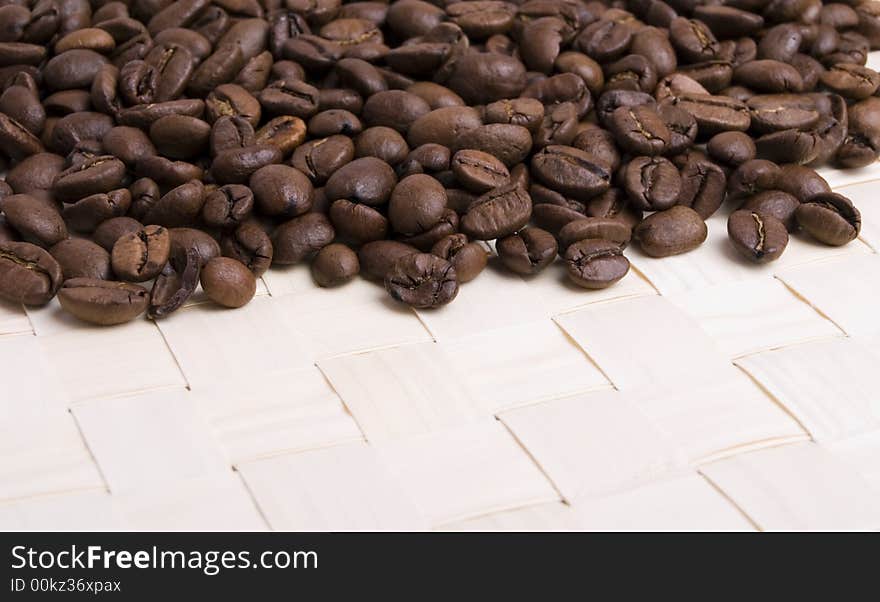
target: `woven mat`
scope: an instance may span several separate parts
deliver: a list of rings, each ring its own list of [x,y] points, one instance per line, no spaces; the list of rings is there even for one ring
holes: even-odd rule
[[[559,265],[529,280],[505,273],[492,264],[480,278],[464,286],[455,303],[438,311],[412,311],[393,304],[380,287],[360,279],[334,291],[316,288],[305,266],[268,272],[253,302],[241,310],[219,310],[196,294],[187,307],[160,323],[143,320],[106,330],[81,325],[62,313],[56,302],[40,310],[0,304],[0,530],[475,530],[710,529],[715,530],[880,529],[880,209],[880,165],[852,172],[824,170],[823,175],[861,209],[864,225],[860,239],[843,248],[828,248],[796,235],[780,261],[760,268],[739,261],[728,246],[724,215],[709,219],[709,240],[696,252],[657,261],[629,249],[633,270],[618,286],[594,293],[569,286]]]

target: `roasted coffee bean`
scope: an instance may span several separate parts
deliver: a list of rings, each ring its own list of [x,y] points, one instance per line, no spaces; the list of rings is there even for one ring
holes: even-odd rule
[[[678,200],[681,189],[681,179],[677,168],[667,159],[660,157],[637,157],[629,162],[624,169],[622,179],[624,188],[635,206],[641,209],[656,211],[671,208]]]
[[[206,225],[228,230],[236,228],[250,216],[254,205],[254,195],[250,188],[242,185],[231,184],[222,186],[208,193],[203,204],[201,217]]]
[[[331,204],[329,210],[329,218],[340,237],[355,244],[360,244],[385,238],[389,230],[389,220],[375,208],[364,204],[354,203],[346,199],[339,199]]]
[[[155,281],[151,291],[148,309],[148,316],[153,319],[160,319],[172,313],[181,307],[192,295],[199,283],[201,259],[197,250],[189,249],[188,251],[172,253],[167,263]]]
[[[261,120],[261,107],[259,101],[244,88],[236,84],[224,84],[217,87],[209,93],[205,100],[206,117],[211,124],[223,116],[244,118],[255,128]]]
[[[360,247],[358,254],[361,274],[368,278],[383,281],[397,260],[406,255],[418,253],[418,249],[410,245],[395,240],[379,240],[369,242]]]
[[[532,206],[531,199],[526,191],[515,185],[508,184],[492,190],[479,197],[468,209],[461,221],[461,227],[463,232],[472,238],[479,240],[490,240],[503,237],[513,233],[525,226],[531,216]]]
[[[642,220],[634,230],[634,239],[638,241],[643,252],[652,257],[664,257],[688,252],[696,248],[705,241],[708,233],[706,224],[697,212],[688,207],[678,205],[666,210],[654,213]]]
[[[772,162],[766,160],[756,159],[747,162],[739,166],[731,175],[728,181],[728,195],[735,200],[754,195],[762,191],[775,189],[781,172],[779,166]]]
[[[827,181],[812,168],[794,164],[780,165],[780,171],[775,183],[775,187],[794,196],[801,202],[805,202],[818,193],[831,193],[831,188]]]
[[[681,58],[690,63],[715,59],[720,53],[719,42],[705,23],[697,19],[688,19],[681,17],[676,17],[669,25],[670,40]]]
[[[395,232],[406,235],[413,235],[420,234],[429,230],[439,222],[447,205],[447,195],[443,187],[432,177],[420,174],[415,174],[402,179],[395,187],[391,195],[388,210],[388,216],[391,226]]]
[[[795,216],[799,225],[815,239],[825,244],[835,246],[843,245],[853,240],[858,236],[861,226],[861,217],[860,213],[848,198],[836,193],[828,192],[814,195],[800,205],[795,212]]]
[[[118,126],[109,130],[101,141],[104,149],[108,155],[112,155],[124,162],[129,169],[134,168],[138,161],[144,157],[155,156],[158,152],[154,144],[144,132],[138,128],[126,126]]]
[[[274,115],[290,115],[305,119],[310,117],[318,111],[319,95],[318,89],[302,81],[277,80],[273,82],[258,94],[258,99],[264,110]]]
[[[134,282],[142,282],[152,279],[160,273],[168,259],[171,246],[171,237],[169,232],[164,226],[150,225],[139,231],[121,236],[114,245],[111,255],[112,268],[116,275],[124,280]]]
[[[632,228],[626,223],[619,219],[610,217],[584,217],[569,222],[559,230],[558,235],[559,246],[563,251],[576,242],[587,239],[594,239],[610,241],[619,244],[623,249],[629,242],[632,235]]]
[[[273,258],[273,263],[284,265],[299,263],[329,244],[334,240],[336,233],[328,218],[322,214],[316,213],[308,213],[283,223],[276,228],[272,236]]]
[[[764,263],[776,260],[781,256],[787,245],[789,237],[788,232],[784,224],[773,216],[743,209],[736,211],[730,215],[727,226],[729,238],[735,250],[742,256],[751,261],[758,263]]]
[[[142,314],[147,308],[149,297],[148,291],[140,286],[124,282],[115,282],[85,277],[77,277],[66,281],[57,294],[62,308],[80,320],[102,326],[116,325],[130,321]]]
[[[402,133],[406,133],[409,128],[416,120],[430,112],[431,108],[425,100],[414,94],[400,90],[386,90],[374,94],[367,99],[363,107],[362,117],[368,126],[384,126],[393,128]]]
[[[287,156],[297,148],[305,141],[307,128],[304,121],[294,116],[280,116],[270,120],[255,133],[255,142],[259,144],[268,144],[274,146],[280,150],[283,156]]]
[[[15,194],[0,199],[0,208],[5,216],[5,223],[16,232],[22,240],[47,248],[67,238],[67,228],[62,217],[55,206],[46,200],[27,194]]]
[[[684,151],[692,145],[696,139],[698,132],[697,122],[691,114],[684,110],[672,104],[662,104],[657,108],[657,113],[669,131],[670,135],[668,144],[665,150],[667,154],[676,154]]]
[[[6,173],[6,182],[14,192],[20,194],[37,192],[41,194],[51,189],[56,177],[65,169],[65,158],[52,153],[38,153],[21,160]]]
[[[11,158],[15,160],[20,160],[32,155],[44,151],[43,146],[39,139],[24,126],[10,117],[3,113],[0,113],[0,142],[5,153]]]
[[[614,171],[619,167],[621,159],[620,154],[615,144],[613,135],[609,132],[599,127],[589,127],[580,131],[570,144],[576,148],[583,151],[589,155],[594,159],[603,163],[609,167],[610,171]],[[672,139],[675,140],[675,133],[672,133]],[[694,124],[694,134],[696,134],[696,127]]]
[[[267,144],[253,144],[255,145],[239,148],[232,148],[219,153],[215,158],[211,168],[211,173],[216,181],[221,184],[232,183],[244,183],[255,173],[264,167],[279,163],[283,158],[281,151],[277,147]]]
[[[880,75],[874,70],[860,65],[841,63],[831,67],[821,74],[820,81],[828,89],[848,99],[860,100],[873,95],[880,86]]]
[[[262,276],[268,269],[272,261],[274,252],[271,240],[266,232],[253,222],[246,222],[237,228],[234,232],[224,235],[220,243],[223,255],[238,260],[249,268],[257,278]]]
[[[625,54],[632,41],[632,30],[626,23],[604,19],[595,22],[583,29],[577,38],[576,43],[579,49],[593,59],[601,63],[617,58]]]
[[[755,140],[757,157],[779,163],[797,163],[802,164],[809,163],[817,157],[822,148],[822,142],[817,133],[813,131],[809,132],[803,132],[798,130],[790,129],[764,135]]]
[[[93,50],[77,48],[56,55],[47,62],[43,70],[43,78],[46,85],[50,90],[60,90],[89,87],[97,73],[107,61],[105,57]],[[17,61],[25,64],[28,61]],[[44,55],[46,49],[41,48]]]
[[[200,214],[205,201],[205,188],[200,180],[192,180],[186,183],[176,187],[161,197],[147,212],[142,219],[145,224],[158,224],[169,228],[185,226],[194,223]]]
[[[366,129],[357,136],[355,142],[355,157],[376,157],[393,166],[397,165],[404,161],[410,150],[403,136],[395,130],[382,126],[378,126]]]
[[[254,145],[256,140],[256,134],[251,124],[245,118],[236,116],[222,116],[213,123],[209,139],[210,154],[214,157],[227,150],[240,149]]]
[[[99,224],[108,219],[121,216],[127,213],[131,205],[131,193],[126,189],[122,188],[105,193],[92,194],[64,208],[63,217],[69,228],[78,232],[93,232]]]
[[[655,27],[645,27],[636,31],[633,37],[629,52],[643,57],[651,63],[658,78],[662,78],[674,72],[678,65],[676,53],[665,32]],[[592,93],[596,94],[589,82],[585,80]],[[557,68],[560,66],[557,60]]]
[[[459,233],[446,235],[432,246],[431,253],[450,262],[454,267],[459,283],[466,283],[476,278],[488,264],[488,254],[486,248],[478,242],[469,242],[466,235]]]
[[[707,137],[726,131],[748,131],[751,121],[748,108],[745,104],[730,97],[692,94],[682,94],[673,101],[677,106],[691,114],[697,122],[700,135]]]
[[[707,145],[707,152],[711,158],[728,167],[735,168],[742,164],[755,158],[756,148],[752,139],[743,132],[723,132],[711,138]]]
[[[568,278],[575,284],[586,289],[601,289],[609,287],[620,280],[628,273],[630,265],[628,260],[624,257],[621,246],[614,242],[598,239],[584,239],[570,245],[565,252]]]
[[[509,172],[503,163],[492,155],[478,150],[467,149],[458,151],[451,159],[451,169],[462,186],[476,193],[483,193],[506,183],[510,176]]]
[[[402,256],[393,265],[384,278],[385,288],[395,300],[418,309],[426,309],[442,306],[453,300],[458,293],[459,285],[456,272],[452,264],[444,259],[428,253],[416,253]]]
[[[794,232],[799,228],[794,213],[801,202],[795,197],[780,190],[768,190],[756,194],[748,198],[741,208],[744,210],[775,218],[784,224],[789,232]]]
[[[545,107],[538,98],[517,98],[515,99],[505,99],[488,104],[485,108],[483,118],[487,124],[506,124],[522,126],[534,133],[538,129],[545,115]]]
[[[714,163],[706,159],[696,157],[687,161],[680,171],[681,183],[681,189],[676,204],[690,207],[695,211],[705,220],[716,212],[721,206],[724,200],[727,183],[727,178],[723,169]]]
[[[506,267],[516,273],[524,275],[536,274],[552,263],[556,258],[558,249],[557,242],[553,235],[545,230],[535,227],[529,227],[517,233],[498,240],[496,244],[496,248],[499,258]]]
[[[61,267],[55,259],[44,249],[27,242],[0,242],[0,297],[12,303],[22,303],[26,305],[45,305],[54,297],[63,280]]]
[[[206,122],[194,117],[179,115],[171,115],[160,118],[150,126],[150,138],[160,153],[171,159],[192,159],[202,154],[208,147],[208,143],[212,127]]]
[[[307,176],[316,185],[324,184],[329,176],[354,159],[355,151],[354,145],[348,137],[337,135],[326,138],[308,141],[295,149],[290,164]]]
[[[322,248],[316,255],[311,266],[312,277],[319,286],[326,287],[337,286],[349,281],[358,274],[359,270],[358,256],[352,249],[343,244],[333,243]]]
[[[363,157],[355,160],[341,167],[330,176],[325,185],[325,192],[330,200],[346,199],[374,206],[385,204],[389,198],[397,182],[393,168],[383,161],[373,157]]]
[[[607,123],[610,131],[614,134],[616,142],[625,150],[632,153],[643,155],[655,155],[662,154],[667,148],[670,143],[670,132],[660,116],[652,107],[645,105],[630,107],[621,107],[615,110],[608,119]]]
[[[531,172],[539,180],[552,189],[565,195],[586,200],[608,189],[610,185],[611,173],[609,166],[594,160],[592,156],[576,148],[564,146],[552,145],[544,148],[533,156],[531,164]]]
[[[169,230],[171,239],[169,258],[176,257],[191,250],[195,250],[199,257],[201,266],[213,258],[221,255],[220,245],[212,236],[203,231],[194,228],[178,227]]]
[[[408,128],[407,141],[412,148],[428,143],[435,143],[450,147],[454,146],[456,137],[465,130],[479,127],[482,123],[479,113],[472,107],[450,106],[433,110],[415,120]]]
[[[585,216],[583,213],[567,206],[547,203],[538,203],[533,206],[532,215],[532,219],[535,224],[541,228],[548,231],[556,237],[564,226],[573,221],[581,219]]]
[[[203,116],[205,104],[202,99],[179,99],[158,103],[134,106],[119,111],[118,118],[120,124],[143,128],[147,128],[155,121],[164,116],[177,114],[198,117]]]
[[[11,85],[0,96],[0,111],[35,135],[39,135],[43,130],[46,118],[46,110],[40,100],[37,92],[27,87],[19,85]]]
[[[159,199],[161,196],[158,184],[150,178],[140,178],[134,182],[130,188],[131,200],[131,204],[129,212],[132,218],[140,220]]]
[[[61,267],[64,279],[68,280],[72,278],[88,278],[102,280],[109,280],[112,274],[110,254],[103,248],[97,244],[86,239],[70,238],[59,242],[49,249],[50,254],[56,259]]]
[[[782,94],[760,95],[751,97],[747,102],[752,121],[751,126],[756,132],[767,133],[791,129],[810,129],[817,123],[820,115],[812,99],[804,95]]]
[[[252,272],[240,262],[227,257],[215,257],[209,261],[202,267],[199,278],[202,288],[208,297],[217,304],[229,308],[239,308],[248,303],[256,293],[256,280]]]
[[[303,214],[311,209],[314,198],[314,189],[308,178],[302,173],[293,167],[282,165],[267,165],[255,171],[251,176],[249,182],[254,198],[256,208],[266,216],[291,217]]]
[[[143,224],[134,218],[124,216],[111,218],[104,221],[96,228],[92,235],[93,241],[110,253],[116,241],[123,235],[139,231],[143,228]]]

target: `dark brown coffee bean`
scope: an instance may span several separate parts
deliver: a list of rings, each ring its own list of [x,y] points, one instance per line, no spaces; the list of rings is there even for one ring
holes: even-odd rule
[[[696,248],[706,240],[707,234],[707,226],[701,217],[691,208],[679,205],[666,210],[652,214],[641,221],[634,231],[634,239],[638,241],[643,252],[652,257],[664,257],[688,252]]]
[[[383,161],[373,157],[365,157],[354,160],[343,166],[333,173],[327,181],[325,188],[325,192],[330,200],[346,199],[374,206],[385,204],[389,198],[397,182],[393,168]]]
[[[601,63],[615,59],[625,54],[632,41],[632,29],[625,23],[604,19],[589,25],[581,31],[576,41],[577,47],[588,56]]]
[[[58,292],[59,301],[63,309],[79,319],[89,323],[104,326],[120,324],[133,320],[146,310],[149,297],[148,291],[140,286],[124,282],[115,282],[85,277],[67,280]]]
[[[140,178],[134,182],[130,188],[131,199],[131,206],[129,212],[132,217],[138,220],[142,219],[153,205],[158,201],[161,196],[158,184],[150,178]]]
[[[137,220],[130,217],[113,217],[104,221],[96,228],[92,235],[93,241],[110,253],[116,241],[123,235],[139,231],[143,228],[143,224]]]
[[[815,239],[825,244],[835,246],[841,246],[853,240],[858,236],[861,226],[861,216],[859,212],[849,199],[840,194],[828,192],[815,195],[804,202],[797,208],[795,214],[798,224]]]
[[[673,206],[678,199],[681,189],[681,179],[677,168],[667,159],[660,157],[637,157],[629,162],[624,169],[622,180],[625,190],[636,207],[646,210],[663,210]]]
[[[608,123],[609,129],[615,136],[617,142],[626,150],[633,153],[644,155],[655,155],[663,153],[667,148],[670,142],[670,133],[662,119],[655,110],[648,106],[643,105],[632,107],[621,107],[614,111],[610,117]]]
[[[658,106],[657,113],[669,131],[669,141],[665,151],[668,155],[683,152],[693,144],[698,134],[697,122],[691,114],[675,105],[668,104]]]
[[[800,203],[796,197],[780,190],[768,190],[756,194],[748,198],[741,208],[744,210],[775,218],[783,223],[789,232],[794,232],[799,228],[795,216],[795,212]]]
[[[210,192],[206,196],[201,216],[206,225],[223,229],[234,229],[246,220],[251,214],[254,204],[254,196],[250,188],[242,185],[231,184],[222,186]]]
[[[407,141],[412,148],[428,143],[436,143],[448,147],[454,147],[456,136],[465,130],[479,127],[482,123],[478,112],[470,107],[453,106],[436,109],[416,119],[410,126],[407,137]]]
[[[469,242],[464,234],[457,233],[448,235],[436,242],[431,249],[431,253],[450,262],[455,270],[459,283],[466,283],[476,278],[488,264],[488,254],[486,248],[477,242]]]
[[[267,165],[255,171],[249,179],[250,187],[253,192],[256,208],[267,216],[292,217],[303,214],[311,209],[314,198],[314,189],[308,178],[302,173],[293,167],[282,165]]]
[[[760,95],[754,96],[747,101],[752,121],[751,125],[754,130],[761,133],[767,133],[789,129],[810,129],[818,122],[819,114],[814,103],[810,97],[804,95],[782,94]]]
[[[379,126],[368,128],[359,134],[355,141],[355,157],[375,157],[384,161],[390,165],[397,165],[404,161],[410,149],[402,135],[395,130],[387,127]]]
[[[368,126],[384,126],[393,128],[402,133],[406,133],[411,125],[419,118],[429,113],[431,108],[425,100],[414,94],[400,90],[388,90],[379,92],[369,97],[364,105],[362,117]]]
[[[406,255],[420,252],[415,247],[398,241],[390,240],[379,240],[364,244],[358,252],[361,274],[368,278],[383,281],[397,260]]]
[[[827,181],[812,168],[794,164],[780,165],[780,171],[775,183],[776,188],[794,196],[801,202],[805,202],[818,193],[831,193],[831,188]]]
[[[45,305],[54,297],[63,280],[61,266],[46,250],[26,242],[0,242],[0,297],[12,303],[22,303],[26,305]]]
[[[502,185],[510,178],[509,172],[503,163],[490,154],[477,150],[466,149],[458,151],[451,159],[451,168],[457,179],[464,187],[476,193],[483,193]]]
[[[61,216],[55,206],[51,203],[28,194],[13,194],[0,200],[0,208],[5,216],[7,225],[15,230],[22,240],[47,248],[67,238],[67,228]]]
[[[316,255],[311,266],[311,272],[316,283],[323,287],[331,287],[340,285],[352,279],[359,271],[358,255],[346,245],[334,243],[323,247]]]
[[[153,319],[160,319],[172,313],[181,307],[192,295],[199,283],[200,270],[202,262],[198,253],[194,248],[187,251],[179,251],[171,254],[167,263],[155,281],[151,291],[148,309],[148,316]]]
[[[280,265],[286,265],[299,263],[332,242],[336,234],[332,224],[325,215],[317,213],[308,213],[283,223],[277,227],[272,237],[273,254],[273,262]]]
[[[208,261],[213,258],[221,255],[221,250],[219,245],[213,237],[204,231],[193,228],[181,227],[169,229],[171,240],[169,258],[177,257],[194,249],[200,259],[200,264],[203,265]]]
[[[72,49],[55,56],[46,63],[43,72],[43,79],[50,90],[60,90],[89,87],[97,73],[108,60],[99,53],[86,49]],[[44,56],[46,48],[40,48]]]
[[[756,159],[745,163],[738,167],[731,175],[728,181],[728,194],[733,199],[741,199],[758,193],[762,191],[775,189],[777,181],[781,173],[779,168],[775,163],[765,160]]]
[[[24,126],[5,114],[0,112],[0,142],[5,153],[14,160],[20,160],[32,155],[44,151],[43,146],[39,139]]]
[[[43,129],[46,117],[46,110],[40,102],[38,93],[24,86],[14,85],[6,89],[0,96],[0,111],[35,135],[39,135]]]
[[[451,263],[437,256],[426,253],[416,253],[403,256],[396,261],[385,277],[385,288],[394,299],[407,305],[420,309],[434,308],[447,304],[455,298],[458,292],[459,286],[455,270]]]
[[[168,158],[188,160],[195,158],[207,151],[211,130],[211,126],[206,122],[194,117],[179,115],[171,115],[160,118],[150,126],[150,138],[160,153]]]
[[[205,99],[206,119],[212,123],[223,116],[234,117],[242,117],[254,127],[261,121],[261,107],[259,101],[243,87],[236,84],[223,84],[212,90]]]
[[[880,86],[880,75],[872,69],[859,65],[841,63],[833,66],[821,74],[820,81],[828,89],[848,99],[860,100],[873,95]]]
[[[693,115],[698,125],[700,135],[708,137],[724,131],[745,131],[749,128],[751,120],[747,106],[741,102],[729,97],[691,94],[682,94],[673,102],[677,106]]]
[[[220,85],[231,82],[244,66],[245,60],[241,47],[237,44],[229,44],[219,47],[195,69],[187,85],[187,90],[190,95],[198,97],[207,95],[210,91]]]
[[[18,194],[38,192],[42,193],[51,189],[55,179],[65,168],[65,158],[52,153],[37,153],[21,160],[6,173],[6,183]]]
[[[537,274],[553,262],[557,255],[558,248],[556,239],[547,231],[534,227],[529,227],[517,233],[498,240],[496,244],[496,248],[499,258],[506,267],[516,273],[524,275]]]
[[[320,185],[326,182],[327,178],[340,168],[353,160],[355,152],[354,143],[347,137],[338,135],[318,140],[311,140],[296,148],[291,159],[291,165],[306,175],[315,185]]]
[[[613,134],[599,127],[588,127],[580,132],[573,140],[571,145],[593,157],[594,160],[599,161],[607,165],[610,171],[614,171],[620,166],[620,154],[614,142]]]
[[[123,161],[128,168],[133,168],[141,158],[157,155],[156,148],[148,136],[138,128],[126,126],[117,126],[108,131],[102,140],[102,144],[107,154],[112,155]]]
[[[672,20],[669,27],[670,40],[681,58],[686,61],[692,63],[715,59],[719,54],[720,50],[718,41],[706,24],[699,20],[679,17]]]
[[[367,205],[352,202],[346,199],[340,199],[330,204],[329,218],[340,237],[355,244],[360,244],[385,238],[389,230],[389,220],[376,209]]]
[[[808,163],[814,160],[822,149],[822,142],[816,132],[803,132],[798,130],[790,129],[761,136],[755,142],[758,157],[778,163],[797,163],[801,164]]]
[[[271,264],[274,252],[271,240],[265,231],[253,222],[246,222],[240,226],[233,232],[223,236],[220,243],[223,255],[238,260],[249,268],[256,277],[260,277],[267,271]]]
[[[611,217],[583,217],[568,223],[559,230],[558,234],[559,246],[563,251],[576,242],[586,239],[596,239],[610,241],[616,243],[622,248],[628,244],[632,235],[632,228],[622,220]]]
[[[200,99],[180,99],[165,102],[142,105],[138,105],[121,110],[118,115],[120,125],[128,125],[141,128],[148,128],[154,122],[164,116],[177,114],[200,117],[204,114],[204,101]]]
[[[526,191],[515,185],[508,184],[488,192],[477,199],[468,209],[461,221],[462,231],[472,238],[480,240],[490,240],[503,237],[513,233],[525,226],[531,216],[532,206],[531,199]]]
[[[741,256],[755,263],[766,263],[778,259],[786,248],[789,238],[787,229],[781,221],[772,216],[748,210],[739,210],[730,215],[727,226],[729,238],[733,246]]]
[[[183,226],[195,223],[205,202],[205,188],[200,180],[192,180],[186,183],[176,187],[161,197],[158,202],[153,205],[143,218],[144,224],[157,224],[170,228]]]
[[[127,213],[131,205],[131,195],[127,189],[122,188],[105,193],[99,193],[88,196],[64,208],[63,217],[69,228],[79,232],[93,232],[101,222],[114,217],[118,217]]]
[[[430,230],[442,217],[447,204],[446,190],[432,177],[420,174],[416,174],[402,179],[395,187],[390,199],[388,210],[388,216],[391,225],[395,232],[406,235],[416,235]]]
[[[280,150],[285,157],[301,145],[306,139],[307,126],[303,120],[293,116],[280,116],[270,120],[255,133],[255,142],[259,144],[268,144],[274,146]]]
[[[68,280],[72,278],[88,278],[100,280],[109,280],[112,275],[110,254],[100,246],[95,243],[85,239],[75,239],[71,238],[59,242],[48,251],[56,259],[61,267],[64,279]]]
[[[281,151],[277,147],[266,144],[254,144],[254,145],[241,148],[233,148],[222,152],[216,156],[211,167],[211,173],[216,181],[221,184],[232,183],[244,183],[255,173],[264,167],[279,163],[283,158]]]
[[[687,206],[693,209],[705,220],[716,212],[724,201],[727,184],[727,178],[723,169],[709,160],[700,158],[694,158],[687,161],[681,170],[681,191],[675,204]]]
[[[245,118],[236,116],[222,116],[216,120],[212,126],[209,141],[210,154],[214,157],[227,150],[239,149],[255,145],[256,134],[251,124]],[[303,135],[305,126],[303,124]]]
[[[258,94],[259,101],[265,111],[274,115],[290,115],[305,119],[309,118],[318,111],[319,93],[316,88],[302,81],[295,81],[279,80],[272,83]]]
[[[628,273],[630,265],[628,260],[623,256],[622,249],[617,243],[598,239],[585,239],[569,245],[564,256],[567,266],[567,273],[571,281],[578,286],[589,289],[601,289],[606,288],[616,283]]]
[[[611,174],[608,166],[594,160],[591,155],[572,147],[550,145],[537,153],[532,157],[531,170],[533,175],[552,189],[562,194],[586,200],[608,189],[610,185]]]
[[[245,266],[236,260],[225,257],[215,257],[206,263],[200,273],[200,283],[207,296],[216,303],[227,308],[237,308],[245,305],[254,297],[256,290],[256,280],[252,272]]]
[[[169,231],[164,226],[150,225],[137,232],[124,235],[118,239],[114,245],[111,255],[111,261],[113,269],[117,276],[124,280],[134,282],[142,282],[152,279],[160,273],[168,259],[171,247],[171,239]]]
[[[755,158],[756,150],[753,140],[747,135],[741,132],[723,132],[710,139],[707,145],[707,152],[711,158],[726,166],[734,168],[742,164]]]

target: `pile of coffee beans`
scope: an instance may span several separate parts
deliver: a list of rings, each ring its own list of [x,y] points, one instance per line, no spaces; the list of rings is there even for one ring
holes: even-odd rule
[[[40,306],[58,295],[61,307],[88,323],[117,324],[145,314],[158,320],[180,308],[200,284],[208,298],[225,307],[241,307],[255,295],[256,279],[271,267],[310,262],[316,284],[336,287],[359,274],[382,282],[392,298],[420,309],[444,305],[487,266],[489,242],[494,241],[499,263],[517,274],[534,275],[562,256],[572,282],[589,290],[610,286],[628,274],[627,245],[636,243],[648,256],[663,257],[692,251],[706,240],[708,217],[725,206],[730,243],[746,260],[759,263],[778,259],[796,230],[828,245],[845,245],[860,233],[860,212],[812,169],[817,166],[866,167],[880,154],[880,74],[865,66],[868,50],[880,47],[880,1],[762,0],[362,0],[0,0],[0,172],[0,298]]]

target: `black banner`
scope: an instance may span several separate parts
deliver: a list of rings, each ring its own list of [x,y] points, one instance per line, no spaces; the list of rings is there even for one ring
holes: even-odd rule
[[[566,593],[584,595],[611,590],[614,599],[627,598],[646,591],[680,593],[708,580],[717,591],[701,590],[709,598],[738,591],[751,596],[765,593],[767,585],[784,583],[789,594],[806,586],[814,595],[822,589],[816,578],[833,575],[832,566],[844,561],[846,574],[831,590],[837,599],[849,592],[857,595],[860,580],[874,579],[877,552],[855,553],[877,541],[877,535],[847,536],[676,534],[598,534],[582,533],[530,534],[450,533],[362,534],[82,533],[4,533],[0,535],[2,550],[0,600],[48,599],[145,599],[220,596],[222,600],[275,594],[314,595],[319,601],[353,593],[373,596],[405,593],[410,600],[449,594],[458,598],[477,585],[495,594],[534,594],[538,600]]]

